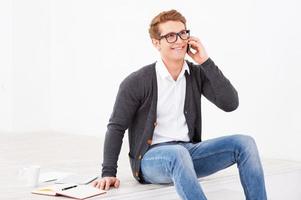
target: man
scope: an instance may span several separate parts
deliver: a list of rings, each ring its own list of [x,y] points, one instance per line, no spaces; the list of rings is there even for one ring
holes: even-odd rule
[[[237,163],[241,181],[247,200],[266,200],[266,195],[263,171],[255,142],[250,136],[242,135],[235,135],[222,137],[205,141],[201,140],[201,95],[203,95],[218,107],[227,112],[235,110],[238,106],[238,96],[236,90],[208,56],[202,44],[198,38],[190,36],[190,32],[186,28],[186,19],[175,9],[158,14],[152,21],[149,30],[153,45],[160,53],[160,58],[156,63],[146,66],[131,74],[121,83],[111,117],[109,122],[104,145],[104,156],[102,174],[102,178],[97,180],[93,183],[95,187],[108,190],[110,186],[119,187],[120,181],[116,178],[117,168],[117,162],[120,151],[125,130],[128,129],[128,133],[130,149],[129,156],[134,177],[141,183],[151,183],[156,184],[173,183],[179,196],[183,199],[206,199],[198,180],[199,177],[204,177]],[[186,53],[194,60],[196,64],[184,60]]]

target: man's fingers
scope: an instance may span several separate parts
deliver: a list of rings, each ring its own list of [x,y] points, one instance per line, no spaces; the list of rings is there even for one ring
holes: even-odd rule
[[[110,188],[110,186],[115,186],[113,187],[118,188],[120,184],[120,182],[117,178],[113,177],[106,177],[104,178],[103,178],[99,180],[94,181],[92,184],[93,186],[102,190],[109,190]]]
[[[194,55],[191,51],[192,50],[188,50],[187,54],[191,57],[195,56]]]
[[[92,184],[93,187],[96,187],[98,183],[98,181],[93,181]]]
[[[110,179],[106,179],[105,182],[105,190],[109,190],[111,184],[111,180]]]
[[[192,44],[190,49],[189,49],[187,53],[190,57],[194,58],[199,51],[199,49],[198,48],[193,45],[195,44]],[[193,52],[192,50],[193,48]]]
[[[191,49],[192,48],[196,50],[199,48],[200,48],[200,44],[198,42],[194,41],[190,41],[187,43],[191,45]]]
[[[91,184],[95,187],[99,189],[102,189],[103,187],[103,180],[98,180],[94,182]]]
[[[117,178],[114,185],[115,188],[118,188],[120,184],[120,182]]]
[[[103,190],[104,190],[105,186],[105,180],[101,180],[99,186],[100,189]]]
[[[100,181],[96,181],[93,186],[97,188],[100,188]]]
[[[192,36],[190,36],[189,41],[195,41],[201,43],[199,38]]]

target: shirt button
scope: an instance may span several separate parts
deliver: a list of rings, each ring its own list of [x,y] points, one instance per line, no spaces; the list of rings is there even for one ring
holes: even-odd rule
[[[138,158],[140,161],[142,157],[140,154]]]
[[[137,178],[139,175],[139,174],[136,170],[135,175]]]
[[[150,139],[148,139],[147,142],[147,144],[151,145],[152,144],[152,140]]]
[[[159,124],[157,122],[154,122],[154,127],[155,127]]]
[[[185,109],[184,113],[187,114],[188,113]]]

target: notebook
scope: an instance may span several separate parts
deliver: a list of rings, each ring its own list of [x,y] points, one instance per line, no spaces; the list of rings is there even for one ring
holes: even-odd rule
[[[104,194],[107,192],[103,190],[101,190],[90,185],[85,185],[65,184],[54,184],[56,185],[52,185],[35,189],[31,192],[34,194],[44,195],[57,196],[63,196],[72,198],[77,199],[87,199],[87,198],[99,195]]]

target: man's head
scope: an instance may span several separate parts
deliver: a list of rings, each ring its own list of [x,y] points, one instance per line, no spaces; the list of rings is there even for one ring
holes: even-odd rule
[[[153,45],[160,51],[161,57],[165,60],[176,61],[184,59],[186,52],[189,35],[189,31],[186,30],[186,21],[185,17],[181,15],[182,14],[175,10],[171,10],[169,11],[165,11],[160,13],[152,20],[150,25],[149,32]]]

